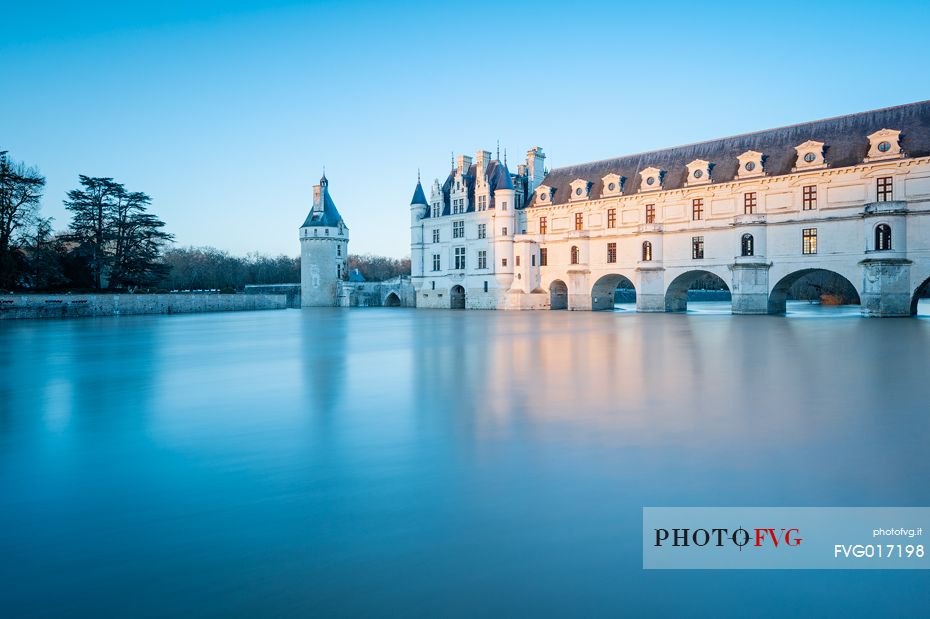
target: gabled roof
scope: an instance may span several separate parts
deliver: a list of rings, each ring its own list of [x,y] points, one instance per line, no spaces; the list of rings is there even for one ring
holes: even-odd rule
[[[840,168],[862,163],[869,151],[868,135],[884,128],[902,131],[900,139],[902,150],[910,157],[930,156],[930,101],[919,102],[698,143],[554,169],[542,180],[544,184],[554,189],[553,199],[545,204],[561,204],[569,202],[571,182],[580,177],[592,182],[590,197],[597,200],[604,192],[603,177],[611,172],[628,178],[621,195],[630,195],[639,193],[642,181],[640,173],[649,166],[665,171],[662,189],[667,190],[685,187],[687,164],[699,158],[713,164],[712,184],[734,180],[737,176],[738,156],[750,150],[763,153],[765,176],[789,175],[796,163],[797,153],[795,147],[809,140],[824,142],[827,168]],[[535,195],[528,207],[537,205]]]

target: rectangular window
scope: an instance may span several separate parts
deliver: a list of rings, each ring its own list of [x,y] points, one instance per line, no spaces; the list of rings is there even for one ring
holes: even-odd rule
[[[520,256],[516,256],[515,259],[515,266],[519,267],[521,263],[520,258]]]
[[[806,228],[802,230],[802,253],[806,255],[812,255],[817,253],[817,228]]]
[[[698,198],[692,200],[692,219],[695,221],[702,220],[703,216],[703,198]]]
[[[464,238],[464,220],[453,221],[453,238]]]
[[[614,242],[607,244],[607,263],[617,263],[617,244]]]
[[[432,217],[437,218],[440,216],[441,212],[440,203],[433,203]]]
[[[507,201],[502,201],[501,203],[502,207],[501,209],[502,211],[506,211],[508,210],[508,206]]]
[[[337,256],[341,256],[342,254],[341,249],[341,245],[337,245]]]
[[[757,196],[756,192],[748,192],[744,194],[744,214],[752,214],[757,204]]]
[[[481,195],[483,196],[478,196],[478,210],[481,211],[485,211],[487,208],[487,196]]]
[[[431,281],[431,289],[434,290],[435,290],[435,281]]]
[[[441,267],[440,256],[440,254],[433,254],[433,261],[432,270],[435,271],[439,271]]]
[[[581,213],[575,213],[575,230],[582,230],[583,228],[583,214]]]
[[[704,259],[704,236],[697,236],[692,238],[692,259]]]
[[[539,220],[539,233],[542,234],[546,234],[547,230],[547,218],[545,217],[540,217]]]
[[[478,269],[487,269],[487,250],[481,250],[477,252],[477,257]]]
[[[646,223],[649,224],[655,223],[655,204],[647,204],[645,208],[646,208]]]
[[[435,229],[432,231],[432,235],[433,243],[438,243],[440,239],[440,233],[439,229]]]
[[[486,224],[478,224],[478,239],[482,239],[486,238]]]
[[[465,269],[465,247],[456,247],[454,251],[454,262],[456,270],[461,270]]]
[[[540,251],[540,266],[547,266],[547,248],[540,248],[539,253]]]
[[[877,201],[882,202],[890,201],[893,199],[892,194],[892,177],[880,177],[876,179],[877,189]]]
[[[507,267],[507,258],[502,258],[501,264],[502,262],[502,267]]]
[[[616,228],[616,208],[612,208],[607,210],[607,228]]]
[[[489,282],[485,281],[483,283],[483,288],[485,293],[489,292],[488,291],[488,283]]]
[[[531,255],[531,266],[536,266],[536,257],[535,253]]]
[[[803,210],[814,210],[817,206],[817,189],[816,185],[803,186],[802,201],[802,206]]]
[[[503,227],[502,230],[502,236],[507,236],[507,231],[508,231],[507,227]]]

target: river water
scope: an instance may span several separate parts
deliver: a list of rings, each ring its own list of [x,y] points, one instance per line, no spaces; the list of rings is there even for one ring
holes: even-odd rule
[[[793,305],[787,317],[730,316],[707,306],[685,315],[571,312],[420,311],[403,309],[310,310],[0,323],[0,616],[136,617],[323,616],[683,616],[926,616],[930,579],[926,571],[643,571],[641,542],[642,506],[909,506],[930,504],[930,318],[864,319],[847,309]]]

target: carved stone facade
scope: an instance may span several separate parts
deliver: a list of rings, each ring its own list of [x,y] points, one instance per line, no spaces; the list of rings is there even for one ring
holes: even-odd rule
[[[719,276],[731,290],[734,313],[756,314],[784,312],[789,286],[812,271],[826,270],[846,278],[858,293],[864,315],[900,316],[914,313],[918,296],[930,286],[930,101],[554,170],[542,178],[519,178],[528,200],[506,213],[445,209],[446,188],[464,175],[460,164],[443,186],[435,183],[431,207],[424,198],[411,206],[413,277],[419,307],[530,308],[604,309],[612,306],[613,291],[619,282],[627,279],[636,289],[638,311],[679,311],[686,307],[688,286],[709,273]],[[455,247],[463,257],[462,269],[448,267]],[[478,268],[481,251],[494,258],[486,270]],[[440,256],[439,269],[431,272],[431,254]],[[479,234],[481,223],[494,233],[489,239]],[[464,226],[463,237],[451,238],[455,226]]]

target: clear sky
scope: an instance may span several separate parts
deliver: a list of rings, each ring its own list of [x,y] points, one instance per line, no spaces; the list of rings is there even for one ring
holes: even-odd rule
[[[532,2],[326,2],[162,0],[155,2],[6,2],[0,22],[0,148],[39,168],[49,179],[43,209],[61,230],[70,221],[61,201],[80,175],[110,176],[153,197],[152,210],[164,219],[180,245],[211,245],[240,254],[252,251],[298,255],[297,229],[310,207],[311,187],[325,166],[331,192],[351,231],[351,252],[408,255],[409,205],[419,167],[425,180],[447,175],[451,154],[506,147],[513,168],[531,146],[542,145],[554,167],[930,98],[930,2],[687,2]]]

